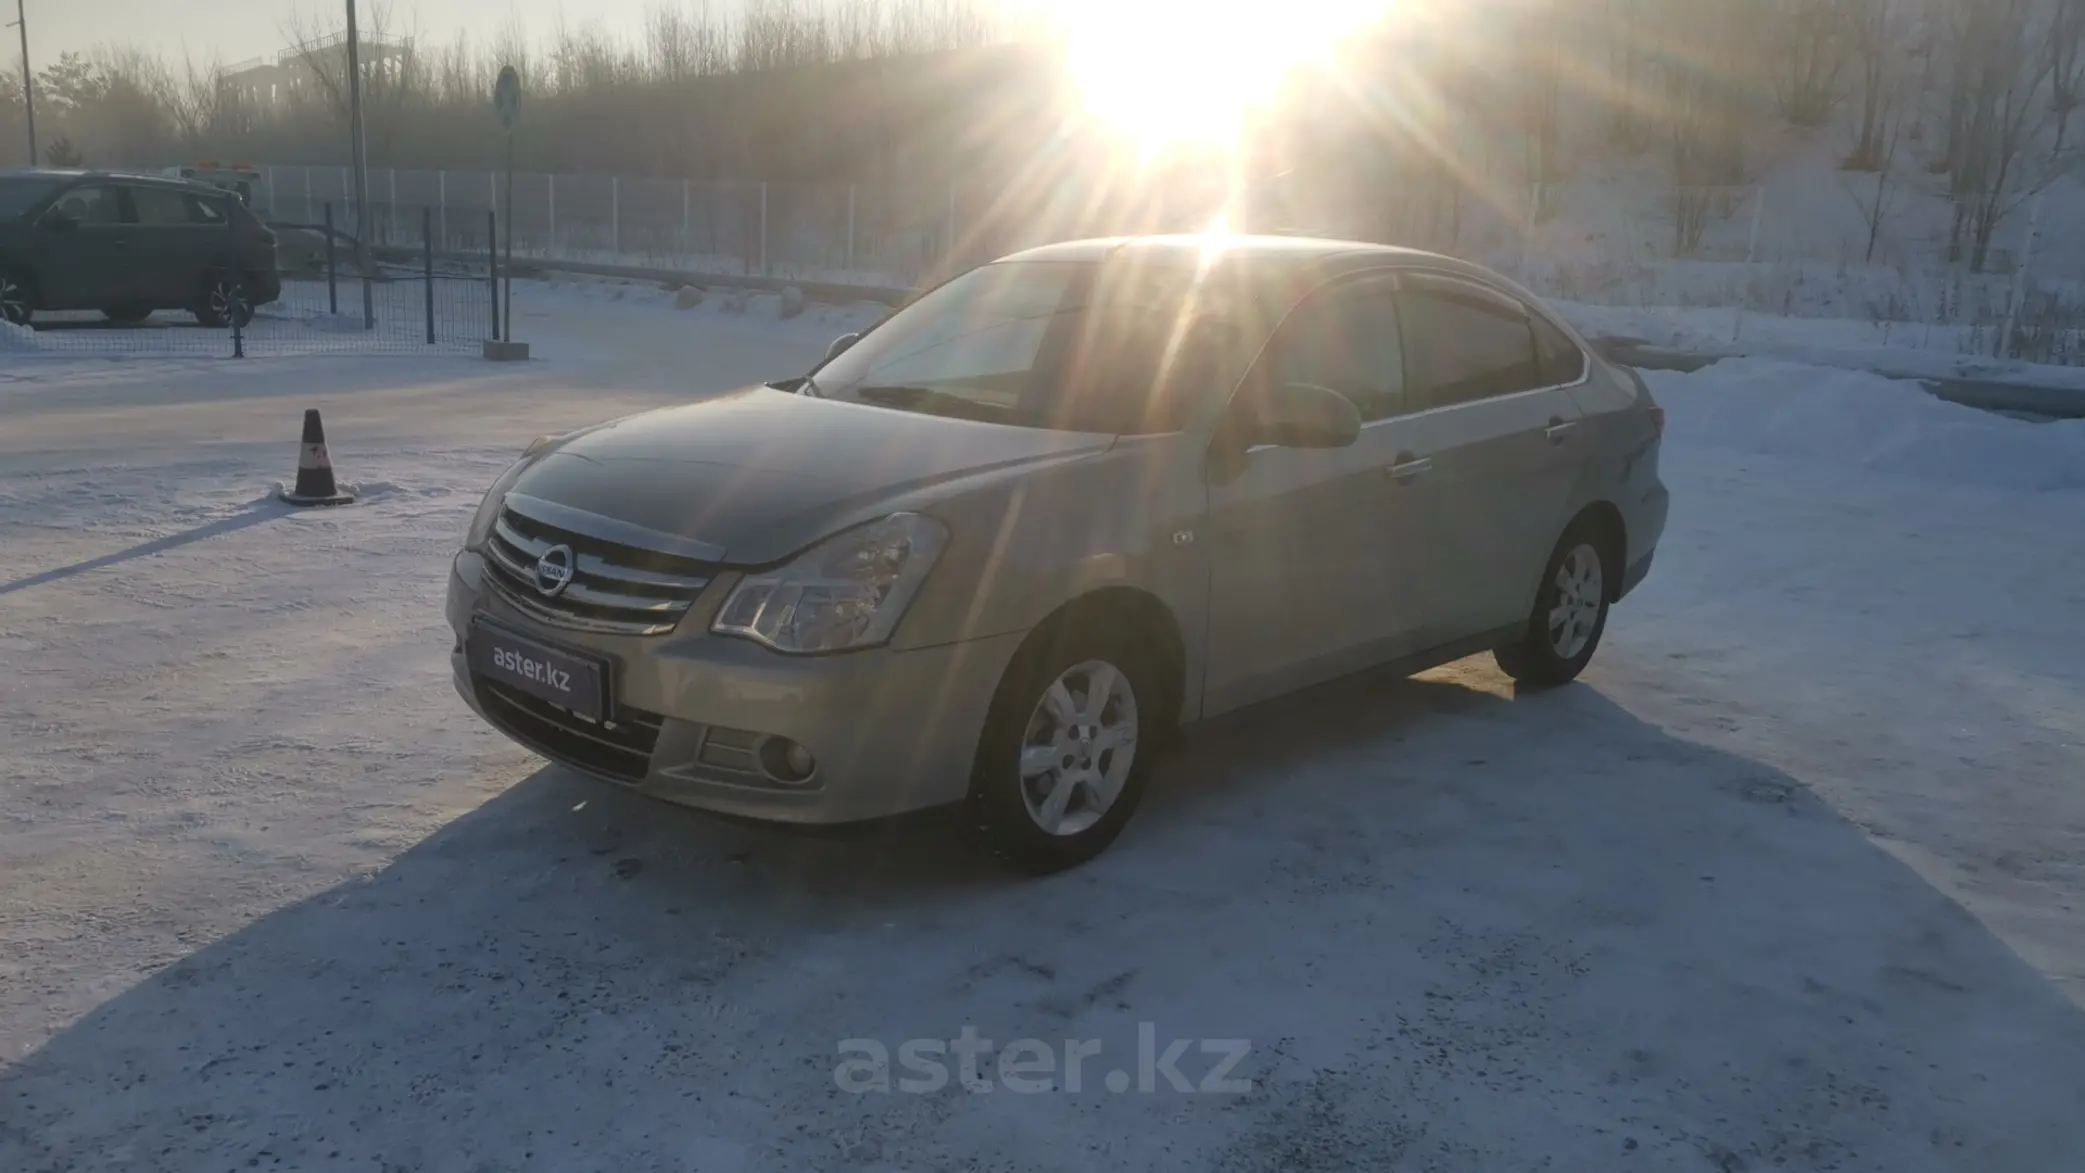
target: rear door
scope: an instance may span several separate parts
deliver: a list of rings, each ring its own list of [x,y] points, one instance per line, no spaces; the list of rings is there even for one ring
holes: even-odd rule
[[[85,183],[69,190],[39,218],[35,240],[35,264],[49,309],[94,308],[122,303],[133,290],[132,226],[128,222],[121,188],[107,183]]]
[[[134,243],[139,265],[138,282],[146,289],[145,300],[160,308],[191,306],[197,299],[206,273],[225,262],[230,248],[229,228],[223,213],[195,194],[172,187],[134,184],[127,189],[136,225]]]
[[[1411,412],[1403,382],[1393,283],[1376,277],[1319,290],[1288,316],[1253,376],[1322,386],[1352,399],[1365,422],[1354,445],[1333,449],[1253,448],[1235,479],[1210,485],[1210,618],[1204,713],[1210,715],[1366,667],[1411,650],[1423,623],[1423,473],[1430,446],[1424,419]]]
[[[1538,320],[1521,301],[1489,285],[1444,275],[1406,275],[1398,302],[1405,326],[1408,380],[1428,408],[1435,441],[1436,491],[1428,497],[1428,542],[1444,571],[1434,584],[1433,608],[1440,621],[1439,642],[1461,639],[1520,622],[1532,605],[1534,586],[1562,528],[1583,446],[1580,408],[1567,388],[1583,379],[1583,355],[1564,337],[1569,357],[1556,344],[1561,332]]]

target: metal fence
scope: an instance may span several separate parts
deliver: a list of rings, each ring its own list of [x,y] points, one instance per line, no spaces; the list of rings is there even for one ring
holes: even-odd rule
[[[909,285],[922,279],[965,243],[959,231],[963,199],[947,187],[932,191],[878,187],[517,173],[513,188],[514,252],[517,257],[654,265],[691,271],[867,285]],[[370,171],[371,216],[377,236],[386,232],[383,207],[433,208],[437,245],[468,247],[489,209],[505,214],[507,194],[503,174],[483,171],[378,169]],[[351,208],[352,172],[339,166],[268,166],[254,198],[256,208],[276,220],[312,220],[327,203]]]
[[[355,240],[346,218],[322,202],[311,220],[276,220],[278,272],[267,276],[242,266],[228,234],[225,259],[198,286],[193,307],[138,315],[121,310],[36,312],[29,327],[0,325],[0,355],[29,354],[135,356],[256,357],[278,355],[475,353],[496,328],[489,216],[480,212],[474,232],[456,224],[451,240],[476,251],[465,255],[440,247],[433,209],[384,205],[370,208],[372,260],[366,272],[356,264]]]

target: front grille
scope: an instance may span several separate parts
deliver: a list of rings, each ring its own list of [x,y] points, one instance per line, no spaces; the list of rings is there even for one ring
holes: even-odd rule
[[[517,608],[547,623],[576,629],[651,636],[670,632],[716,574],[716,564],[686,556],[612,540],[579,530],[569,523],[570,510],[553,522],[548,508],[534,509],[513,497],[503,504],[485,549],[493,583]],[[544,553],[559,545],[572,551],[572,579],[554,598],[544,595],[536,586],[536,568]]]
[[[473,677],[474,685],[489,717],[504,730],[553,759],[581,769],[631,783],[644,780],[664,720],[660,715],[623,706],[612,721],[597,722],[481,677]]]

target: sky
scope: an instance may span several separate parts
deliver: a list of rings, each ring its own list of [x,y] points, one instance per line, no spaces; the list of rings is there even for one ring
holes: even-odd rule
[[[215,58],[226,63],[277,53],[288,45],[285,31],[299,14],[315,25],[337,30],[344,17],[344,0],[22,0],[29,28],[31,65],[40,70],[64,51],[81,51],[101,43],[126,42],[178,61],[185,52],[201,64]],[[660,0],[389,0],[393,27],[410,28],[444,42],[461,30],[488,41],[516,17],[532,38],[549,33],[561,15],[574,26],[596,25],[613,32],[638,33],[646,11],[659,6]],[[12,71],[19,51],[14,30],[7,28],[0,59]],[[15,0],[0,0],[11,22]],[[365,15],[380,0],[358,0]],[[683,7],[698,8],[701,0],[687,0]],[[730,0],[712,0],[719,10]]]

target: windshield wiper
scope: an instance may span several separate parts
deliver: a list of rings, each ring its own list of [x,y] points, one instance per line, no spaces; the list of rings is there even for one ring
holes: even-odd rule
[[[1004,422],[1012,412],[1010,408],[927,387],[912,386],[874,385],[856,388],[854,394],[865,402],[931,414],[993,422]]]

